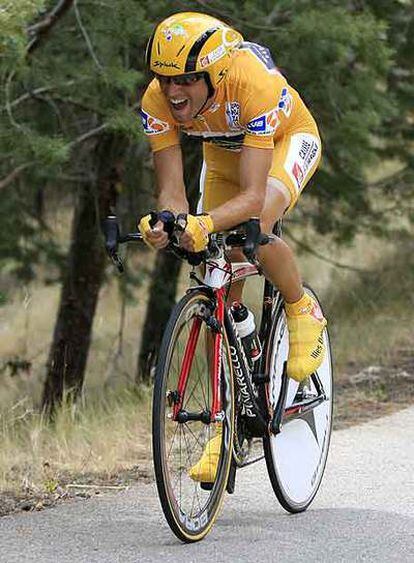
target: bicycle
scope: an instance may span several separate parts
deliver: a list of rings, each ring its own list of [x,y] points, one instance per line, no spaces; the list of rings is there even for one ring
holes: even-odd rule
[[[234,493],[237,470],[263,458],[250,459],[252,438],[261,438],[269,477],[277,499],[287,511],[294,513],[306,510],[318,491],[326,464],[332,427],[332,413],[333,387],[331,351],[327,329],[322,333],[327,351],[320,369],[301,384],[287,377],[288,334],[282,296],[266,279],[264,286],[259,336],[263,346],[261,357],[255,363],[248,358],[230,310],[226,307],[225,298],[232,283],[261,274],[255,255],[258,245],[269,244],[281,234],[281,224],[277,223],[272,236],[260,234],[259,220],[253,219],[233,231],[211,235],[207,251],[196,255],[179,249],[177,243],[171,242],[170,249],[193,266],[190,277],[194,283],[175,306],[165,329],[156,368],[153,402],[153,453],[156,482],[163,512],[172,531],[183,542],[195,542],[205,537],[217,518],[225,492]],[[213,484],[193,481],[187,473],[204,451],[206,445],[213,436],[221,441],[218,466]],[[121,236],[114,218],[109,218],[105,228],[107,249],[118,268],[123,268],[116,250],[118,243],[141,240],[139,232]],[[228,257],[230,248],[243,248],[247,262],[231,263]],[[200,278],[195,267],[204,264],[204,275]],[[310,287],[305,290],[318,299]]]

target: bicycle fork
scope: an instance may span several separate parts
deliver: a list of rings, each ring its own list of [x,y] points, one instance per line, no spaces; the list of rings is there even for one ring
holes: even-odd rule
[[[215,303],[211,303],[211,308],[207,304],[194,318],[186,346],[178,380],[177,390],[169,392],[169,399],[173,407],[172,412],[172,419],[180,423],[185,423],[189,421],[200,421],[206,424],[223,421],[224,415],[220,393],[220,386],[222,374],[222,359],[224,314],[224,288],[215,290]],[[212,401],[210,410],[205,410],[197,412],[190,412],[183,409],[183,405],[189,376],[192,367],[203,321],[210,330],[213,341],[213,357],[209,367],[212,391]]]

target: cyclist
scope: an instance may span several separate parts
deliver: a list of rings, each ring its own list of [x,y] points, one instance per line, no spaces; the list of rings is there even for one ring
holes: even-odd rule
[[[321,142],[316,123],[299,95],[287,82],[275,65],[268,49],[260,45],[244,41],[240,33],[214,17],[202,13],[184,12],[169,17],[156,26],[147,46],[146,60],[153,77],[143,97],[140,112],[143,126],[151,145],[158,188],[158,208],[169,212],[187,214],[186,228],[180,239],[180,244],[185,250],[197,252],[206,248],[209,233],[225,230],[256,216],[260,217],[262,232],[271,233],[275,222],[294,206],[301,192],[317,168],[321,155]],[[318,305],[304,291],[292,250],[284,241],[278,240],[276,244],[260,247],[257,256],[266,276],[280,291],[284,298],[289,335],[288,375],[300,382],[319,368],[325,353],[322,335],[326,322]],[[202,139],[204,160],[200,180],[201,196],[199,214],[190,214],[183,179],[183,165],[179,133]],[[208,443],[201,460],[189,471],[194,481],[214,481],[221,440],[220,433]],[[163,213],[157,224],[151,229],[148,215],[140,219],[139,228],[147,244],[159,250],[168,244],[168,234],[164,230]]]

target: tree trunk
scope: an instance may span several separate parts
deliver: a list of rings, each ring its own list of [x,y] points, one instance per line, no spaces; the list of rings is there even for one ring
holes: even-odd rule
[[[93,322],[100,288],[102,283],[106,261],[100,227],[99,209],[106,214],[112,201],[117,174],[113,165],[114,137],[108,136],[99,143],[96,153],[97,163],[97,190],[85,185],[81,187],[72,225],[71,243],[66,271],[64,278],[54,335],[47,364],[47,375],[44,388],[42,405],[44,410],[52,414],[63,398],[65,393],[74,401],[79,395],[83,386],[85,370],[91,338]]]
[[[164,252],[158,252],[154,269],[154,271],[146,313],[142,336],[142,341],[138,361],[137,383],[149,383],[152,377],[152,369],[155,365],[157,358],[157,352],[160,347],[163,331],[170,315],[171,309],[174,304],[179,274],[181,269],[181,261],[172,254]]]
[[[164,330],[175,302],[178,280],[181,269],[182,262],[173,255],[162,251],[157,254],[155,266],[152,275],[152,280],[144,325],[143,327],[141,345],[138,360],[136,379],[137,384],[150,382],[152,378],[157,359],[157,353],[160,347]],[[199,191],[198,187],[199,183],[200,159],[201,153],[200,146],[183,142],[185,177],[185,183],[187,187],[187,195],[190,205],[190,211],[194,213],[197,203]]]

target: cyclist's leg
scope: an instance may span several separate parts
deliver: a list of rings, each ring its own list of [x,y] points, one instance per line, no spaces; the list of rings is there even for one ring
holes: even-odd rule
[[[239,167],[240,153],[229,151],[210,144],[204,144],[203,149],[204,162],[200,176],[200,197],[198,205],[197,212],[207,212],[221,205],[236,196],[240,192],[238,173]],[[227,298],[227,303],[230,304],[235,300],[241,301],[244,284],[243,281],[232,284],[229,294]],[[232,262],[244,262],[246,259],[241,249],[233,249],[230,256]]]
[[[326,322],[315,305],[304,293],[300,277],[292,251],[284,241],[280,241],[275,244],[262,247],[259,251],[259,259],[268,279],[279,288],[287,303],[286,310],[289,317],[289,326],[291,333],[288,372],[293,378],[304,379],[318,368],[323,359],[324,348],[321,344],[321,334]],[[274,224],[285,212],[286,208],[291,209],[296,202],[300,193],[315,171],[320,159],[321,145],[316,125],[311,118],[306,129],[283,136],[275,148],[273,161],[269,176],[265,203],[262,215],[262,228],[264,232],[271,232]],[[208,211],[222,204],[239,193],[239,153],[234,153],[206,144],[204,148],[204,157],[206,165],[203,181],[202,209]],[[242,287],[235,287],[229,299],[240,298]],[[304,310],[308,318],[303,319]]]
[[[238,176],[240,153],[229,151],[205,142],[203,148],[203,154],[204,160],[202,170],[200,177],[200,197],[198,211],[208,212],[238,195],[240,190]]]
[[[281,239],[271,245],[265,246],[259,249],[258,256],[266,276],[281,292],[286,302],[295,302],[302,296],[303,292],[302,282],[300,276],[293,253],[287,243]],[[269,175],[266,191],[265,203],[261,217],[261,230],[265,233],[270,234],[276,221],[283,217],[285,211],[289,208],[291,200],[290,192],[282,180]]]
[[[263,247],[259,251],[259,259],[266,275],[271,282],[279,288],[286,302],[290,340],[288,374],[296,379],[301,380],[307,377],[320,366],[325,352],[321,333],[326,324],[320,309],[308,295],[304,293],[302,283],[292,250],[284,241],[279,241],[275,244]],[[284,136],[276,146],[267,188],[265,204],[261,219],[262,230],[270,233],[273,225],[286,211],[294,206],[301,192],[316,170],[320,159],[321,145],[316,126],[311,123],[308,131],[292,133]]]
[[[263,232],[270,233],[276,221],[295,205],[301,192],[316,170],[320,159],[321,145],[316,126],[311,123],[308,131],[284,135],[279,141],[275,147],[273,160],[268,180],[265,203],[261,218],[261,227]],[[285,241],[281,241],[274,245],[262,247],[259,252],[259,257],[267,277],[278,287],[287,303],[297,302],[303,294],[303,289],[298,268],[292,251]],[[306,161],[307,166],[306,170],[302,161]],[[298,175],[300,169],[302,176]]]

